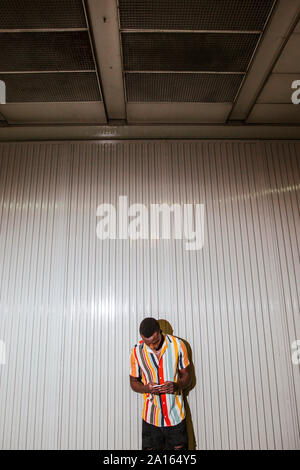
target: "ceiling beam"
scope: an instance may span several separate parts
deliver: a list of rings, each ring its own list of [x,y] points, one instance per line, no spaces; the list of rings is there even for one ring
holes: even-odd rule
[[[137,29],[132,29],[124,28],[120,30],[123,33],[195,33],[224,34],[259,34],[262,32],[259,30],[224,30],[220,29],[216,30],[211,29],[209,30],[199,29],[195,30],[187,29],[147,29],[143,28]]]
[[[87,28],[26,28],[24,29],[0,29],[0,33],[31,33],[36,32],[40,33],[47,32],[75,32],[86,31],[89,29]]]
[[[87,125],[19,126],[11,126],[0,128],[0,141],[4,142],[13,141],[52,141],[75,140],[121,140],[174,139],[236,139],[243,140],[247,139],[256,140],[300,140],[300,125],[291,125],[287,126],[279,125],[255,125],[251,124],[233,125],[161,125],[110,125]]]
[[[1,112],[0,114],[0,126],[7,126],[8,124],[5,118]]]
[[[126,117],[124,86],[122,70],[122,64],[118,13],[117,0],[86,0],[87,10],[93,38],[95,55],[100,73],[103,96],[106,108],[108,119],[125,119]]]

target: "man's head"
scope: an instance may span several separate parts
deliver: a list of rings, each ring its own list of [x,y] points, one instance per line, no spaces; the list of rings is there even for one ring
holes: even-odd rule
[[[160,326],[157,320],[151,317],[148,317],[143,320],[140,325],[140,333],[143,340],[145,344],[151,348],[152,350],[156,350],[159,348],[160,344],[162,341],[162,336]]]

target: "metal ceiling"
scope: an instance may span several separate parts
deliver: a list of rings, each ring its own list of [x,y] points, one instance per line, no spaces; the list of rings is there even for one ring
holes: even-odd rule
[[[150,0],[119,0],[120,24],[122,30],[129,29],[147,29],[158,30],[162,29],[183,30],[241,30],[248,31],[255,30],[262,31],[275,0],[187,0]]]
[[[0,79],[6,83],[7,91],[7,103],[62,102],[76,102],[101,101],[101,95],[98,86],[97,78],[95,72],[70,72],[54,73],[36,73],[0,74]]]
[[[259,34],[240,33],[226,33],[178,32],[174,33],[156,32],[137,32],[135,33],[122,33],[122,39],[124,66],[124,72],[133,71],[205,71],[228,72],[245,72],[257,44],[259,38]]]
[[[125,74],[127,102],[150,102],[154,101],[165,102],[200,102],[205,103],[232,102],[241,84],[244,75],[242,73],[226,74],[222,73],[216,74],[208,73],[204,74],[194,73],[129,73]]]
[[[12,32],[0,34],[0,49],[6,53],[0,55],[0,72],[16,72],[55,71],[94,70],[95,66],[89,40],[89,36],[87,31],[72,31],[52,32]]]
[[[300,0],[150,0],[45,0],[12,0],[0,4],[0,48],[6,52],[0,56],[0,79],[7,85],[6,104],[0,105],[0,122],[9,126],[24,125],[67,124],[128,126],[163,124],[161,137],[168,137],[164,130],[168,124],[188,126],[192,124],[229,127],[237,124],[242,126],[275,124],[286,125],[300,123],[300,110],[290,102],[290,81],[298,72],[296,56],[300,46],[299,22],[300,14]],[[5,127],[0,128],[0,139],[6,140]],[[274,97],[281,89],[281,100],[277,103]],[[235,136],[232,127],[228,134]],[[252,128],[253,135],[261,135]],[[193,136],[203,135],[201,130]],[[125,135],[121,129],[119,135]]]
[[[87,28],[86,20],[81,0],[9,0],[1,2],[0,29],[42,29],[65,28]]]
[[[200,1],[167,0],[150,2],[131,0],[119,0],[119,21],[123,59],[123,68],[126,98],[126,102],[182,102],[217,103],[229,102],[233,103],[244,76],[228,77],[227,74],[246,73],[268,18],[274,5],[274,0],[260,1]],[[160,72],[173,72],[167,76]],[[154,71],[158,76],[147,74]],[[215,75],[207,72],[217,72]],[[192,74],[186,72],[197,72]],[[136,72],[140,72],[139,77]]]

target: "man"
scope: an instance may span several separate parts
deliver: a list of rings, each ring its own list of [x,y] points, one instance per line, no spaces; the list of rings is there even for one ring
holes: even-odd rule
[[[153,318],[145,318],[140,325],[140,333],[142,340],[132,348],[131,353],[130,386],[135,392],[144,394],[144,401],[142,427],[142,450],[163,449],[175,449],[179,450],[188,449],[188,443],[186,427],[185,410],[182,392],[191,382],[190,365],[185,345],[180,339],[170,335],[163,335],[157,320]]]

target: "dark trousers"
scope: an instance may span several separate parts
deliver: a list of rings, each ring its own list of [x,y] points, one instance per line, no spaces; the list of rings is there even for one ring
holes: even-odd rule
[[[175,448],[173,447],[182,446],[179,450],[188,450],[188,439],[186,425],[186,421],[185,419],[178,424],[174,426],[162,427],[155,426],[146,422],[147,421],[142,420],[142,450],[148,450],[152,449],[159,450],[165,449],[170,450]]]

